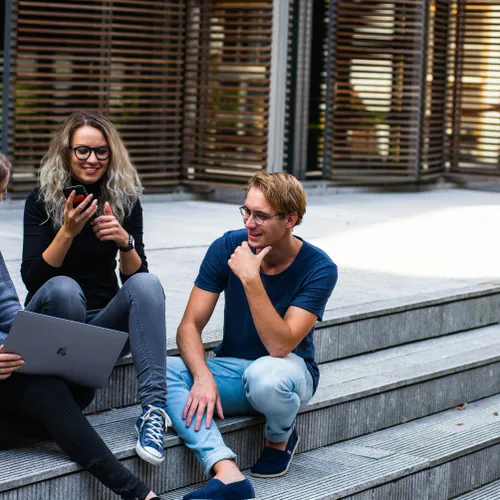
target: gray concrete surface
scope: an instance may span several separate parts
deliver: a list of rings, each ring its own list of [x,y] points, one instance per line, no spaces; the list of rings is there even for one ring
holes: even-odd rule
[[[320,388],[309,404],[300,411],[297,423],[298,434],[303,438],[299,446],[300,453],[342,442],[339,447],[342,456],[346,440],[458,406],[467,401],[483,400],[496,392],[500,368],[500,325],[488,327],[397,347],[345,360],[320,365],[321,375]],[[72,462],[51,442],[40,442],[35,448],[25,447],[0,452],[0,500],[40,498],[48,491],[54,494],[65,488],[74,488],[56,498],[98,498],[104,500],[114,497],[94,480],[88,484],[79,466]],[[158,468],[147,466],[135,454],[135,436],[131,430],[139,412],[139,407],[131,406],[90,416],[89,420],[113,452],[157,491],[165,491],[200,481],[203,477],[200,466],[171,429],[166,435],[166,461]],[[382,458],[399,452],[397,437],[404,434],[404,444],[422,448],[423,456],[435,465],[440,456],[462,451],[456,444],[455,435],[465,429],[455,429],[455,421],[447,426],[448,416],[433,425],[433,433],[444,440],[432,452],[421,443],[421,427],[427,428],[427,419],[415,420],[410,432],[390,429],[386,432],[360,438],[363,442],[355,444],[354,455]],[[257,459],[261,449],[255,443],[262,443],[262,417],[228,417],[218,424],[226,442],[237,453],[240,466],[247,467]],[[454,411],[466,420],[467,429],[474,421],[469,412]],[[475,441],[466,442],[467,447],[481,446],[483,436],[472,436]],[[7,490],[22,486],[17,497],[8,497]],[[488,444],[496,436],[488,429]],[[42,496],[27,496],[30,490]],[[488,421],[498,423],[498,417]],[[299,470],[294,462],[295,474]]]
[[[498,193],[452,189],[438,189],[413,193],[376,193],[347,191],[322,195],[310,194],[308,209],[303,224],[296,229],[297,234],[327,251],[339,266],[339,282],[326,309],[332,312],[340,308],[384,301],[494,281],[500,279],[500,262],[497,245],[500,222],[500,197]],[[194,201],[161,201],[149,196],[144,203],[146,249],[151,271],[158,275],[166,289],[168,334],[172,336],[181,317],[200,263],[209,244],[226,230],[243,227],[237,208],[239,203],[225,203]],[[22,203],[8,201],[0,204],[0,246],[21,299],[27,295],[19,274],[22,245]],[[222,308],[220,303],[206,332],[213,330],[221,322]]]
[[[294,457],[293,466],[285,477],[270,480],[251,478],[258,499],[277,500],[301,500],[305,498],[320,500],[346,499],[353,500],[447,500],[498,478],[498,446],[500,396],[495,396],[469,405],[463,410],[453,409],[359,438],[307,452]],[[159,495],[162,500],[176,500],[186,493],[195,490],[196,485]],[[492,496],[468,495],[459,498],[493,500],[498,498],[498,485],[486,489],[492,491]]]

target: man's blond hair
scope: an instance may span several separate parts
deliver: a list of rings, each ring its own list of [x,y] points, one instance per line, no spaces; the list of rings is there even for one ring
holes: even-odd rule
[[[306,195],[302,183],[291,174],[282,172],[276,173],[270,173],[263,170],[256,174],[248,181],[247,188],[248,191],[254,187],[258,188],[264,195],[265,199],[273,208],[278,213],[283,216],[296,212],[298,216],[295,226],[300,224],[306,211]]]

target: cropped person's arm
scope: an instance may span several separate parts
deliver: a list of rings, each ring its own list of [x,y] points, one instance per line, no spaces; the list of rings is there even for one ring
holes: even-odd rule
[[[6,334],[8,333],[17,314],[21,307],[14,285],[11,279],[1,253],[0,251],[0,333]]]
[[[193,385],[183,411],[183,417],[186,421],[187,428],[191,425],[194,415],[196,414],[194,430],[199,430],[204,413],[206,412],[206,428],[210,427],[212,421],[214,409],[216,409],[219,417],[223,418],[222,408],[216,383],[207,365],[201,335],[213,312],[220,294],[207,291],[194,285],[185,312],[177,330],[177,342],[181,355],[193,378]]]

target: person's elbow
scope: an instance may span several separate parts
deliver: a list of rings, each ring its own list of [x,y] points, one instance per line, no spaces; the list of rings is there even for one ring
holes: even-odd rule
[[[290,354],[293,350],[294,346],[283,345],[275,344],[277,345],[270,346],[268,349],[269,354],[271,357],[280,358],[284,358]]]

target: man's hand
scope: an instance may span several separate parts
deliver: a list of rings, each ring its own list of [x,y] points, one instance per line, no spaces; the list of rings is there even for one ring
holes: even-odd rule
[[[11,376],[12,373],[24,365],[24,361],[19,355],[11,353],[3,353],[3,345],[0,345],[0,380],[4,380]]]
[[[266,255],[271,251],[272,247],[268,246],[261,250],[257,255],[253,254],[248,244],[248,242],[244,241],[241,246],[237,247],[229,259],[228,264],[230,268],[239,279],[243,282],[259,277],[261,264]]]
[[[200,429],[203,416],[206,411],[206,428],[210,428],[212,421],[215,408],[219,417],[223,419],[224,417],[218,389],[212,374],[195,380],[189,394],[188,399],[184,408],[182,417],[186,420],[186,427],[190,427],[194,416],[196,412],[196,415],[194,428],[196,432]]]
[[[127,247],[129,240],[129,234],[125,231],[111,211],[111,208],[108,202],[106,202],[104,208],[105,215],[95,218],[91,223],[97,238],[101,241],[113,241],[120,247]]]

